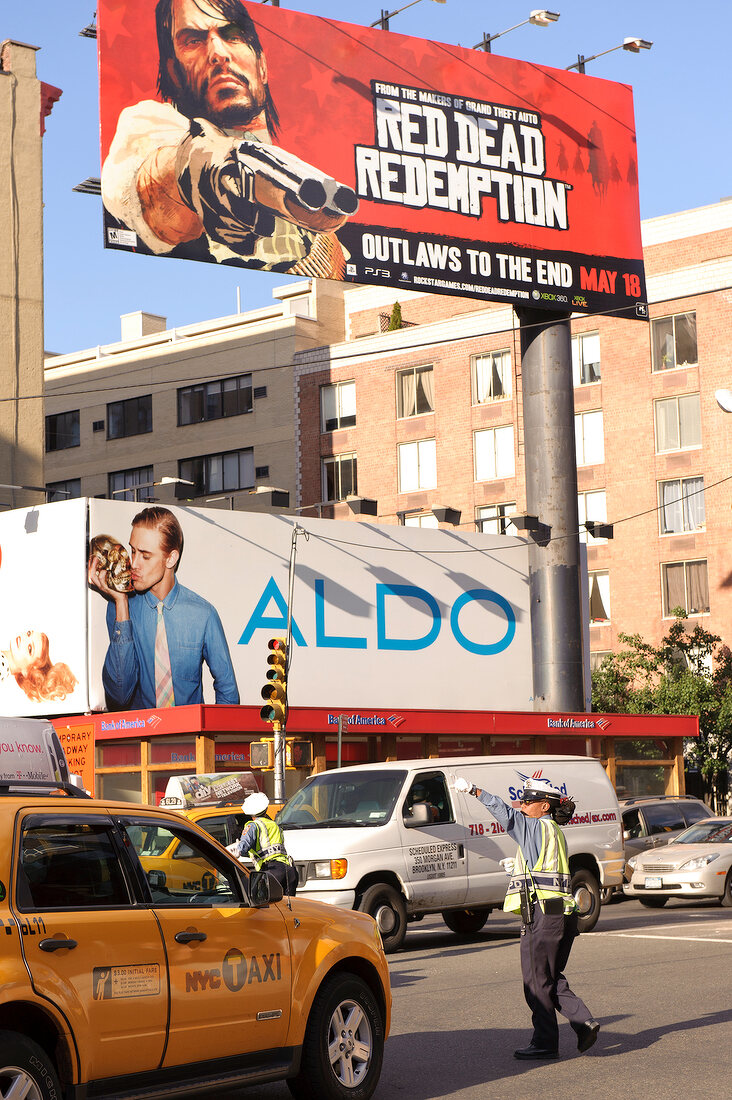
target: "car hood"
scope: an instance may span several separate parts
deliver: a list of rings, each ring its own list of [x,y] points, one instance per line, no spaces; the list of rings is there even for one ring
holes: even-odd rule
[[[646,870],[661,865],[673,868],[678,868],[690,860],[706,855],[727,856],[732,856],[732,843],[701,843],[677,845],[670,844],[652,853],[644,853],[638,860]]]

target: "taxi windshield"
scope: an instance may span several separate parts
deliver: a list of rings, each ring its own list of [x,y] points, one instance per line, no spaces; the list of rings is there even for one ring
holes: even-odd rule
[[[720,843],[727,843],[732,842],[732,819],[727,819],[723,821],[710,819],[696,823],[688,828],[675,839],[674,844]]]
[[[277,822],[282,828],[356,827],[377,826],[385,824],[391,816],[404,783],[406,772],[402,770],[375,771],[370,770],[365,772],[325,773],[314,776],[292,796],[277,816]]]

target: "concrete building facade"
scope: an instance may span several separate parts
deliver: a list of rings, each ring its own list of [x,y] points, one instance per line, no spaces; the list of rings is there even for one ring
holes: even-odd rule
[[[637,633],[658,643],[672,621],[673,607],[684,607],[691,626],[698,622],[729,641],[732,618],[731,570],[727,548],[730,530],[732,421],[715,402],[715,391],[731,382],[728,352],[732,311],[732,201],[644,222],[643,234],[651,324],[606,316],[573,316],[572,335],[580,536],[587,544],[590,591],[590,643],[594,662],[618,646],[618,633]],[[298,410],[298,505],[305,514],[349,518],[346,490],[376,502],[379,522],[511,531],[507,515],[526,511],[519,332],[512,310],[467,300],[415,294],[399,294],[403,328],[383,332],[395,299],[395,291],[372,287],[347,291],[347,339],[341,344],[298,354],[295,381]]]

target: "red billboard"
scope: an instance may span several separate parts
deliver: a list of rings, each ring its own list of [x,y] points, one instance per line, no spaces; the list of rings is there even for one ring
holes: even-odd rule
[[[461,295],[565,312],[614,311],[645,318],[646,298],[641,246],[632,90],[629,86],[453,46],[237,0],[101,0],[98,13],[101,102],[102,183],[106,247],[413,290]]]

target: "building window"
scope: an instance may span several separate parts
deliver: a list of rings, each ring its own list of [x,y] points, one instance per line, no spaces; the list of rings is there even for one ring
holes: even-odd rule
[[[589,572],[589,611],[591,624],[604,623],[610,621],[610,597],[609,572]]]
[[[396,372],[397,398],[397,418],[403,418],[430,413],[434,411],[434,400],[433,367],[429,365],[416,367]]]
[[[45,417],[45,433],[46,437],[45,446],[46,452],[56,451],[79,446],[80,442],[80,410],[74,410],[69,412],[49,415]]]
[[[696,322],[696,314],[692,312],[654,320],[651,323],[652,357],[653,371],[660,371],[696,365],[698,361]]]
[[[415,442],[402,444],[398,448],[399,484],[399,492],[433,489],[437,486],[436,463],[436,443],[434,439],[428,439]]]
[[[152,395],[150,394],[107,404],[107,439],[113,439],[122,438],[151,432],[153,428],[152,419]]]
[[[686,616],[699,615],[710,612],[707,562],[706,560],[662,564],[663,617],[672,617],[675,608],[681,608]]]
[[[48,483],[46,483],[47,502],[81,497],[81,484],[80,477]]]
[[[346,381],[325,385],[320,388],[321,406],[321,423],[323,432],[331,432],[339,429],[353,427],[356,423],[356,392],[355,381]]]
[[[239,450],[197,457],[179,461],[179,478],[193,482],[190,492],[191,497],[246,489],[254,487],[254,457],[253,448],[244,448]]]
[[[656,453],[664,453],[697,447],[701,446],[700,398],[698,393],[657,400],[654,404],[654,410],[656,441]]]
[[[512,381],[511,358],[509,349],[472,356],[473,404],[479,404],[509,398],[512,392]]]
[[[593,521],[607,524],[606,493],[604,489],[599,491],[583,492],[578,494],[579,540],[584,543],[594,544],[607,542],[605,538],[597,538],[589,534],[584,525],[586,521]]]
[[[183,426],[252,412],[252,376],[250,373],[178,389],[178,425]]]
[[[439,523],[436,517],[431,512],[418,514],[408,515],[404,515],[404,526],[408,527],[427,528],[439,529]]]
[[[599,332],[574,335],[571,340],[571,348],[573,379],[573,384],[577,386],[599,382],[601,378],[600,343]]]
[[[349,453],[322,459],[322,501],[330,502],[343,501],[348,495],[357,495],[357,457],[355,453]]]
[[[575,428],[577,466],[599,464],[604,462],[603,410],[594,411],[575,414]]]
[[[660,529],[661,535],[681,533],[700,530],[705,528],[704,480],[702,476],[682,478],[659,482],[658,486]]]
[[[508,516],[516,513],[516,502],[494,504],[478,507],[476,511],[476,525],[478,530],[484,534],[517,535],[517,529]]]
[[[515,468],[513,424],[495,428],[481,430],[474,433],[474,451],[475,481],[481,481],[514,476]]]
[[[600,668],[605,658],[612,655],[612,651],[594,651],[590,653],[590,671],[593,672]]]
[[[147,501],[152,499],[154,490],[153,483],[153,465],[115,472],[108,475],[108,481],[109,497],[117,500],[140,501]]]

